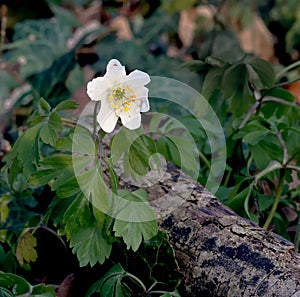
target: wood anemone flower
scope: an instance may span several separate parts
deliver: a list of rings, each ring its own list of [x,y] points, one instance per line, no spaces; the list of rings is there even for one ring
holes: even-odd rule
[[[124,126],[129,129],[132,130],[139,128],[141,124],[141,112],[147,112],[150,108],[148,98],[148,89],[144,86],[150,82],[150,78],[148,74],[139,70],[135,70],[128,75],[126,75],[125,67],[116,59],[111,59],[107,65],[105,75],[94,79],[87,84],[87,93],[91,100],[97,101],[101,101],[101,106],[99,114],[97,116],[97,120],[103,130],[108,133],[113,132],[119,117]]]

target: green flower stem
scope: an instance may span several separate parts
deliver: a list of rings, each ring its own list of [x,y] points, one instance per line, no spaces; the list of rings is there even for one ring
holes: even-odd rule
[[[71,120],[66,118],[62,118],[61,121],[62,119],[63,124],[67,125],[71,127],[74,127],[78,125],[79,126],[85,129],[90,133],[92,133],[90,128],[86,125],[85,124],[78,121]],[[48,117],[45,119],[49,119]]]
[[[139,278],[132,274],[128,272],[126,272],[125,276],[129,277],[130,278],[140,285],[142,288],[145,293],[147,290],[147,289],[144,284]]]
[[[276,80],[279,80],[284,74],[297,67],[300,66],[300,61],[297,61],[293,63],[283,69],[279,72],[278,73],[276,76]]]
[[[99,106],[100,108],[101,101],[97,101],[95,105],[93,117],[93,135],[94,139],[97,144],[98,149],[98,153],[100,157],[104,157],[103,153],[103,149],[101,141],[100,131],[97,131],[97,115],[99,111]]]
[[[208,160],[204,154],[199,150],[198,152],[199,152],[200,159],[202,159],[207,167],[208,167],[209,171],[211,168],[211,166]]]
[[[278,169],[282,169],[283,167],[281,163],[276,160],[272,161],[271,161],[267,167],[254,176],[255,179],[254,182],[257,183],[259,179],[268,174]]]
[[[278,204],[280,200],[284,183],[284,179],[283,177],[284,175],[282,170],[281,169],[280,176],[279,184],[278,186],[275,198],[273,205],[267,219],[264,225],[263,226],[264,229],[267,229],[269,226],[275,214]]]

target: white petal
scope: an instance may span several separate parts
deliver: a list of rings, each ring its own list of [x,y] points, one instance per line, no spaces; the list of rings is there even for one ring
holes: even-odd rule
[[[126,83],[128,82],[130,85],[135,86],[143,86],[149,83],[150,81],[150,77],[147,73],[137,70],[135,70],[129,74],[126,78]]]
[[[102,77],[98,77],[92,80],[93,81],[88,82],[87,87],[87,93],[90,98],[95,101],[99,101],[105,97],[107,96],[108,89],[111,87],[111,84],[106,78]]]
[[[133,130],[139,128],[141,124],[141,114],[136,110],[131,109],[131,112],[122,112],[120,115],[121,120],[123,125],[127,128],[131,130]]]
[[[97,120],[100,125],[101,128],[107,133],[109,133],[113,131],[116,125],[118,118],[116,115],[114,110],[109,103],[107,103],[104,99],[101,104],[101,106],[99,114],[97,116]]]
[[[125,67],[121,65],[121,63],[116,59],[111,59],[107,65],[106,70],[106,74],[103,76],[108,79],[112,82],[114,83],[118,83],[122,81],[126,76],[126,74]]]
[[[140,88],[135,89],[135,93],[137,97],[137,102],[139,103],[140,109],[141,112],[145,112],[149,111],[150,108],[148,98],[148,88],[144,87]]]

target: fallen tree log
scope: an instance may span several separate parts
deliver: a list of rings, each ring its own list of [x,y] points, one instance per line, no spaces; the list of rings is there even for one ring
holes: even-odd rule
[[[209,192],[193,180],[181,173],[178,169],[169,166],[164,175],[164,179],[146,188],[152,205],[158,215],[160,227],[168,232],[172,244],[183,276],[183,285],[187,296],[227,296],[231,297],[240,296],[255,296],[300,297],[300,255],[295,252],[293,244],[275,233],[264,230],[250,221],[240,217],[227,207],[223,205]]]

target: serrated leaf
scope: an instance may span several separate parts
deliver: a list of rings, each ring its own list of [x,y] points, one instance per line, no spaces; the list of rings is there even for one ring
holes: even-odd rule
[[[10,211],[8,206],[11,201],[11,200],[8,195],[2,194],[0,197],[0,222],[1,224],[5,223],[9,215],[9,213]]]
[[[22,234],[18,241],[18,243],[16,251],[16,256],[21,266],[26,262],[28,263],[31,262],[35,262],[38,256],[36,251],[37,241],[35,237],[28,231],[26,231],[26,232]]]
[[[66,234],[68,239],[72,238],[72,235],[77,232],[80,228],[84,228],[88,226],[91,221],[91,213],[88,200],[83,197],[82,195],[78,195],[66,210],[63,219],[62,223],[65,225],[64,228]]]
[[[103,264],[106,259],[110,256],[112,246],[104,236],[103,231],[102,224],[96,221],[85,228],[80,228],[72,237],[70,241],[70,246],[75,254],[76,253],[78,259],[81,267],[85,266],[89,264],[93,266],[97,263]]]
[[[114,223],[113,230],[115,232],[115,236],[122,237],[128,248],[132,248],[133,251],[136,251],[140,245],[143,239],[147,240],[157,234],[158,230],[155,214],[153,210],[147,202],[145,202],[144,197],[141,193],[135,194],[130,192],[126,190],[118,191],[118,193],[124,199],[119,199],[114,205],[114,216],[116,219]]]
[[[127,286],[122,285],[122,279],[126,276],[126,272],[123,268],[120,263],[118,263],[112,267],[102,278],[91,286],[88,291],[86,295],[86,297],[91,297],[95,293],[99,293],[99,296],[106,297],[128,297],[132,296],[130,291]]]
[[[68,180],[56,190],[56,194],[61,198],[66,198],[71,197],[80,193],[81,193],[81,190],[77,180],[77,177],[75,176]]]
[[[41,128],[46,123],[40,123],[30,128],[21,135],[18,139],[14,145],[12,150],[7,156],[7,166],[15,167],[16,170],[11,170],[9,174],[9,178],[13,184],[13,181],[19,172],[23,172],[25,179],[29,178],[29,177],[36,168],[37,165],[40,158],[39,145],[39,133]]]
[[[41,186],[46,184],[52,180],[55,180],[51,186],[52,190],[55,191],[62,185],[74,176],[73,163],[72,156],[63,154],[51,156],[42,160],[40,164],[39,170],[35,171],[30,178],[31,183],[36,186]],[[77,159],[79,158],[81,157],[77,157]]]
[[[80,175],[77,175],[77,180],[83,193],[85,196],[85,198],[92,202],[93,206],[97,208],[100,211],[106,213],[108,212],[110,205],[110,197],[105,183],[102,176],[101,169],[98,165]]]

